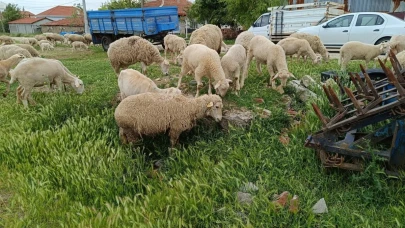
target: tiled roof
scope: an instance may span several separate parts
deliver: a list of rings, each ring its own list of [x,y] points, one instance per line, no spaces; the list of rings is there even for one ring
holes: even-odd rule
[[[54,21],[43,24],[40,26],[84,26],[84,21],[83,17],[78,17],[74,18],[70,17],[71,18],[67,18],[60,20]]]
[[[8,22],[10,24],[32,24],[39,21],[45,19],[49,19],[47,18],[36,18],[30,17],[28,18],[24,18]]]
[[[177,6],[178,8],[178,15],[181,16],[186,16],[186,11],[192,4],[190,1],[186,0],[164,0],[164,6]],[[162,1],[163,0],[157,0],[149,2],[148,2],[144,4],[144,7],[157,7],[161,5]]]
[[[20,14],[24,17],[28,17],[35,16],[35,14],[34,14],[29,11],[20,11]]]
[[[78,8],[71,6],[57,6],[55,7],[54,7],[38,14],[35,16],[72,16],[76,11],[77,13]]]

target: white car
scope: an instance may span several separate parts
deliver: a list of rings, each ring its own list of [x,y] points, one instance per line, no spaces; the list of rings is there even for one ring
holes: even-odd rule
[[[364,12],[360,13],[353,13],[341,15],[319,25],[300,29],[296,32],[308,33],[314,35],[318,35],[325,46],[339,48],[348,41],[358,41],[369,44],[378,44],[385,41],[389,41],[392,35],[405,35],[405,21],[385,13],[371,12]]]

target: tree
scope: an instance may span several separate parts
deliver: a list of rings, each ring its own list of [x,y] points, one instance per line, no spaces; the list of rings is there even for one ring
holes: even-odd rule
[[[227,11],[227,3],[222,0],[196,0],[195,2],[187,12],[187,15],[192,19],[200,23],[204,23],[206,22],[212,24],[218,25],[223,24],[233,25],[236,23]]]
[[[113,0],[103,3],[99,9],[99,10],[116,9],[134,8],[138,8],[141,7],[141,1],[143,0]]]
[[[249,28],[254,21],[262,14],[267,11],[267,7],[283,5],[284,0],[252,0],[248,1],[244,0],[220,0],[226,2],[227,9],[229,15],[234,15],[234,19],[245,28]]]
[[[11,21],[13,21],[22,18],[22,16],[20,12],[20,8],[16,5],[18,4],[13,4],[9,3],[6,7],[2,14],[3,19],[2,22],[5,28],[6,32],[10,32],[8,22]]]

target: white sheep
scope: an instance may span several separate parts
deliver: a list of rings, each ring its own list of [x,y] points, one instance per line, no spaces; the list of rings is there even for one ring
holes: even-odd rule
[[[82,49],[86,49],[87,51],[88,47],[85,43],[84,43],[80,41],[75,41],[71,43],[72,45],[72,52],[73,50]]]
[[[39,41],[38,42],[39,47],[42,43],[47,43],[51,44],[50,41],[46,40],[41,40]]]
[[[294,37],[300,39],[304,39],[308,41],[312,49],[315,53],[317,53],[321,54],[322,58],[327,62],[329,61],[329,54],[327,50],[318,36],[305,33],[294,33],[290,35],[290,37]]]
[[[243,46],[245,48],[246,52],[249,46],[250,40],[255,36],[252,32],[248,31],[243,31],[245,32],[240,33],[237,37],[235,41],[235,44],[239,44]]]
[[[255,58],[257,71],[261,74],[261,69],[260,64],[266,64],[270,75],[269,80],[269,84],[271,84],[273,89],[276,89],[275,83],[275,79],[280,78],[281,84],[277,89],[280,93],[284,93],[283,88],[286,84],[289,77],[295,77],[288,70],[285,53],[282,47],[278,45],[275,45],[269,40],[265,37],[260,35],[257,35],[250,40],[247,56],[246,63],[242,77],[241,82],[241,89],[244,85],[244,82],[248,75],[248,70],[251,61],[254,56]],[[274,73],[277,71],[277,74]]]
[[[32,37],[28,37],[30,38],[27,38],[29,42],[30,45],[38,45],[38,40]]]
[[[25,37],[12,37],[10,38],[14,40],[14,42],[24,44],[30,44],[29,39]]]
[[[28,44],[14,44],[14,45],[22,48],[26,50],[30,53],[32,57],[39,57],[40,55],[38,51],[32,46]]]
[[[27,58],[31,58],[32,56],[26,49],[19,47],[15,45],[3,45],[5,46],[0,46],[0,60],[4,60],[7,59],[12,56],[16,54],[21,54],[25,56]]]
[[[52,44],[48,43],[41,43],[40,46],[42,52],[49,50],[53,50],[54,48]]]
[[[44,35],[46,36],[47,40],[54,44],[56,47],[57,41],[58,41],[62,43],[64,42],[64,37],[62,35],[54,33],[52,33]]]
[[[82,36],[85,38],[85,42],[87,45],[91,45],[90,44],[92,41],[92,35],[87,33]]]
[[[12,44],[15,43],[13,39],[11,37],[2,35],[1,37],[0,35],[0,43],[8,44]]]
[[[8,94],[10,90],[10,85],[8,79],[7,81],[7,77],[11,68],[15,67],[21,60],[25,58],[25,56],[21,54],[16,54],[5,60],[1,60],[0,63],[0,81],[6,83],[6,90],[3,94],[3,95],[5,98]]]
[[[84,43],[86,42],[85,37],[81,36],[83,35],[74,34],[70,34],[66,36],[69,44],[70,43],[77,41],[80,41]]]
[[[161,56],[157,47],[148,41],[140,37],[136,36],[132,36],[127,38],[122,38],[111,43],[108,49],[107,54],[111,64],[117,76],[118,76],[121,68],[126,69],[131,65],[141,61],[142,69],[142,73],[146,75],[147,73],[147,66],[151,65],[152,63],[156,63],[160,65],[163,74],[168,75],[169,69],[169,62]]]
[[[176,35],[169,34],[164,37],[164,42],[165,50],[164,55],[165,53],[165,58],[167,58],[167,52],[169,52],[172,60],[175,62],[175,58],[187,47],[187,44],[184,38],[176,36]]]
[[[178,142],[179,137],[181,133],[194,127],[198,119],[208,116],[212,117],[215,121],[219,122],[222,118],[222,110],[223,106],[221,98],[216,95],[204,95],[197,98],[188,98],[182,95],[153,93],[143,93],[125,98],[117,107],[115,111],[115,119],[119,129],[119,135],[122,143],[135,142],[139,140],[142,136],[152,136],[164,133],[168,131],[170,138],[171,146],[174,147]]]
[[[246,60],[246,51],[245,49],[242,45],[238,44],[234,44],[222,58],[221,61],[221,65],[225,74],[225,78],[232,80],[236,93],[238,93],[240,89],[240,77],[242,72],[243,74]]]
[[[286,56],[292,56],[297,53],[298,58],[302,56],[304,57],[308,55],[312,60],[315,65],[321,61],[321,57],[316,55],[312,49],[308,41],[304,39],[300,39],[293,37],[288,37],[278,42],[277,45],[281,46],[282,47],[284,51]]]
[[[129,96],[149,92],[153,93],[176,94],[181,94],[181,90],[173,87],[164,89],[160,89],[151,79],[142,74],[138,71],[131,69],[127,69],[121,71],[118,78],[118,85],[120,90],[121,100],[122,100]]]
[[[346,43],[345,43],[340,50],[340,55],[339,62],[341,66],[341,71],[345,71],[347,65],[350,60],[365,60],[366,64],[381,54],[382,54],[387,51],[389,47],[388,43],[383,43],[376,45],[371,45],[356,41],[351,41]]]
[[[41,34],[39,35],[35,35],[34,37],[37,41],[46,40],[47,40],[45,35]]]
[[[31,59],[26,59],[20,62],[14,70],[10,71],[11,79],[9,84],[12,84],[16,81],[18,81],[20,85],[17,89],[17,102],[22,101],[24,107],[28,108],[28,100],[31,104],[35,104],[34,100],[32,99],[31,94],[33,88],[52,84],[56,85],[61,92],[64,84],[70,84],[75,91],[80,94],[84,92],[84,86],[82,80],[81,80],[70,72],[59,60],[48,59],[38,58],[29,58]]]
[[[221,48],[223,44],[223,37],[221,29],[218,26],[210,24],[207,24],[193,31],[190,37],[189,45],[196,44],[202,44],[214,50],[219,54],[221,53]]]
[[[225,74],[222,68],[220,58],[218,54],[213,50],[204,45],[200,44],[192,44],[187,47],[184,51],[182,57],[182,65],[177,88],[179,88],[181,84],[182,77],[189,72],[194,72],[197,85],[196,98],[199,94],[199,89],[203,86],[202,81],[202,77],[205,76],[209,78],[209,84],[208,93],[211,94],[211,83],[214,87],[216,93],[223,97],[224,97],[229,87],[229,80],[225,78]]]

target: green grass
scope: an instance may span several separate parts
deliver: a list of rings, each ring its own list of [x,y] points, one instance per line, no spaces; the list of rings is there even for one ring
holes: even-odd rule
[[[256,118],[248,129],[232,129],[227,134],[215,125],[205,125],[203,120],[191,131],[183,133],[178,147],[168,153],[169,141],[168,136],[160,135],[154,138],[147,138],[135,145],[121,145],[113,114],[116,105],[115,98],[118,91],[117,80],[105,54],[100,47],[93,47],[88,52],[74,52],[62,47],[52,52],[45,53],[44,57],[60,59],[69,69],[84,81],[86,91],[81,95],[76,95],[70,90],[66,93],[33,93],[38,105],[27,110],[16,104],[15,93],[0,99],[0,227],[178,227],[182,226],[209,227],[400,227],[405,225],[404,187],[402,179],[389,177],[382,172],[382,168],[375,162],[368,163],[366,171],[362,173],[343,171],[324,172],[313,150],[305,148],[303,144],[308,135],[320,129],[320,125],[309,104],[300,103],[290,88],[285,90],[293,99],[293,108],[301,113],[295,118],[301,121],[300,127],[292,127],[293,119],[287,115],[280,94],[266,87],[268,73],[264,69],[264,76],[258,76],[252,63],[249,76],[239,97],[229,92],[224,99],[225,109],[237,106],[254,110],[258,107],[272,110],[272,117],[267,119]],[[290,71],[298,78],[307,74],[319,81],[320,72],[339,68],[336,59],[318,66],[307,63],[289,63]],[[288,191],[300,197],[300,213],[290,214],[287,209],[276,210],[271,202],[273,194]],[[253,204],[249,206],[238,204],[236,194],[242,184],[251,181],[260,188],[254,195]],[[327,215],[313,215],[310,208],[321,198],[325,198],[329,211]],[[283,128],[288,128],[289,144],[285,146],[278,141]],[[150,66],[148,70],[151,78],[163,77],[158,66]],[[322,94],[322,99],[316,102],[324,109],[329,105]],[[170,71],[171,76],[178,75],[180,68],[174,65]],[[153,165],[157,160],[164,165],[157,171],[153,171]],[[349,64],[349,71],[359,71],[357,63]],[[265,102],[259,105],[253,101],[260,96]],[[188,84],[192,77],[188,76],[183,81]],[[190,85],[189,92],[194,94],[195,88]],[[0,83],[0,92],[6,88]],[[175,77],[170,84],[177,84]],[[132,67],[140,70],[139,64]]]

